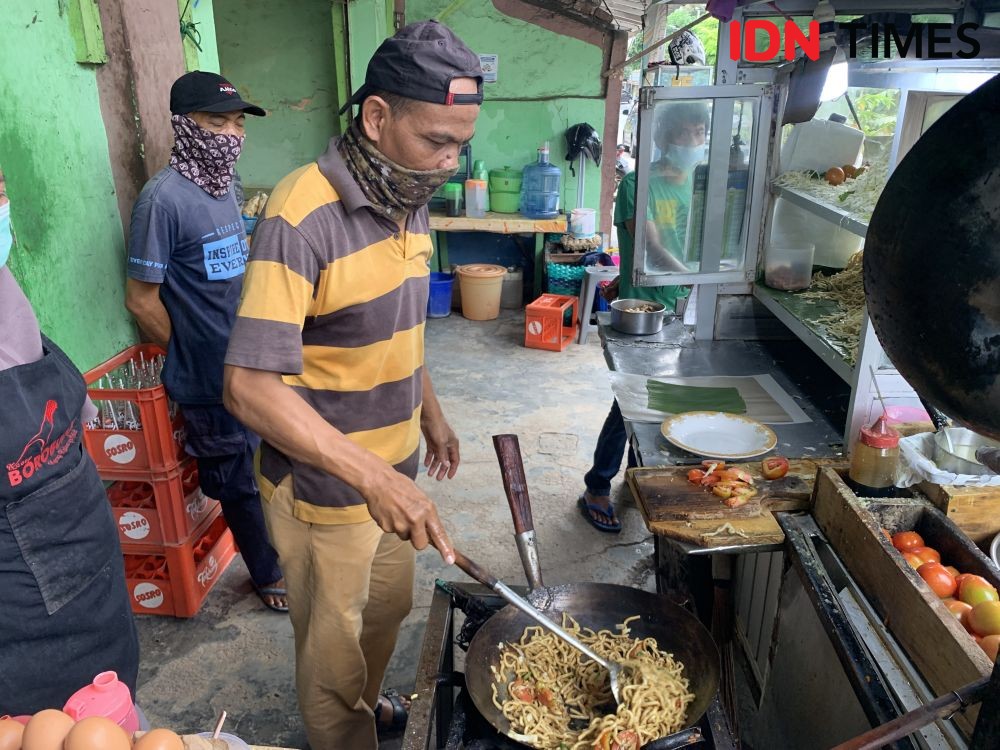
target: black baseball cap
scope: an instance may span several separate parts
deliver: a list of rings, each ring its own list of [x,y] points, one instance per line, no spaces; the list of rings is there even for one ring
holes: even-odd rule
[[[365,82],[340,110],[341,114],[379,90],[426,102],[448,105],[461,104],[481,104],[483,100],[482,89],[483,75],[478,55],[470,50],[448,27],[434,20],[428,20],[410,24],[382,43],[369,61]],[[458,78],[475,78],[479,88],[477,94],[454,94],[449,91],[452,80]]]
[[[231,83],[220,75],[211,72],[193,71],[180,77],[173,83],[170,93],[170,110],[172,114],[186,114],[199,111],[219,113],[239,111],[258,116],[266,116],[266,111],[260,107],[244,101]]]

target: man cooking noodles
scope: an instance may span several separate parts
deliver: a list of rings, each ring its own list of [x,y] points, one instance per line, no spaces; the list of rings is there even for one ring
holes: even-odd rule
[[[243,147],[245,114],[264,116],[264,110],[242,100],[233,85],[217,74],[195,71],[181,76],[172,86],[170,96],[171,121],[175,140],[169,164],[147,183],[134,206],[130,230],[126,305],[146,335],[169,351],[162,376],[168,394],[180,407],[186,421],[186,451],[197,458],[200,487],[207,496],[219,500],[226,520],[238,544],[254,586],[265,605],[274,610],[287,611],[281,571],[267,535],[253,468],[253,455],[259,439],[233,418],[222,405],[223,360],[242,286],[247,246],[240,209],[232,190],[235,163]]]
[[[405,721],[406,702],[379,695],[380,684],[412,599],[414,551],[433,543],[450,564],[453,550],[431,500],[415,485],[421,432],[428,445],[423,464],[437,480],[454,476],[460,461],[458,441],[444,417],[424,362],[424,326],[428,296],[429,220],[426,205],[435,191],[457,170],[460,148],[472,138],[482,99],[482,74],[478,57],[445,26],[428,20],[408,26],[381,44],[368,65],[366,81],[345,106],[359,105],[359,115],[318,160],[293,172],[276,186],[255,234],[242,300],[226,358],[226,405],[263,438],[258,469],[268,526],[286,577],[295,640],[298,699],[312,750],[376,749],[377,726],[400,728]]]
[[[647,263],[661,270],[684,273],[688,270],[682,261],[687,231],[688,215],[693,189],[693,169],[704,157],[709,118],[708,107],[699,103],[672,103],[661,108],[654,125],[654,140],[661,157],[650,166],[648,204],[646,225]],[[601,532],[620,533],[621,525],[610,499],[611,482],[620,469],[627,439],[624,421],[616,399],[599,434],[592,467],[584,477],[585,490],[576,502],[588,522]],[[683,286],[644,287],[633,285],[636,179],[636,171],[625,175],[619,188],[615,208],[615,223],[618,229],[621,269],[619,279],[611,285],[606,293],[607,298],[639,299],[662,303],[668,311],[674,310],[678,300],[687,297],[689,289]],[[636,465],[629,449],[629,467]]]

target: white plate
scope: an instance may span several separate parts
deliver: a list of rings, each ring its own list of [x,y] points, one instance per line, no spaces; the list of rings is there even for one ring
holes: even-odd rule
[[[691,453],[709,458],[732,459],[744,459],[761,455],[773,449],[777,443],[776,435],[770,428],[746,416],[710,411],[694,411],[675,415],[666,419],[661,426],[661,433],[670,443]]]

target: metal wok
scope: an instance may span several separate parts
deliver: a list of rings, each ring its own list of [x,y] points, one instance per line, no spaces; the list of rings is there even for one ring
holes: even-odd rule
[[[719,652],[709,632],[693,614],[661,596],[626,586],[600,583],[574,583],[550,587],[541,586],[541,574],[535,549],[533,523],[522,462],[516,435],[498,435],[494,441],[518,539],[518,545],[528,578],[538,586],[527,597],[533,604],[558,622],[565,612],[586,628],[612,630],[626,618],[637,615],[641,618],[628,625],[636,637],[655,637],[660,649],[669,652],[684,665],[684,674],[695,697],[687,711],[685,728],[697,724],[718,691],[720,676]],[[499,644],[519,641],[525,628],[534,624],[526,615],[509,605],[485,622],[473,638],[467,654],[465,672],[467,689],[477,709],[497,730],[506,736],[521,740],[492,700],[493,666],[499,664]],[[498,685],[498,695],[501,702],[506,698],[506,687]],[[698,735],[692,731],[683,743],[688,744]],[[658,744],[662,748],[680,746]]]
[[[924,133],[895,169],[878,202],[869,225],[864,252],[864,280],[868,313],[888,357],[917,393],[950,416],[979,433],[1000,439],[1000,77],[993,78],[957,103]]]

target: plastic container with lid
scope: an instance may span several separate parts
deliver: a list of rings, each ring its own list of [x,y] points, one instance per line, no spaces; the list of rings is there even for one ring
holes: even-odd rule
[[[538,151],[538,163],[526,165],[523,170],[523,179],[521,187],[520,212],[528,218],[541,219],[556,218],[559,214],[559,203],[561,184],[561,170],[549,162],[549,145],[547,141]]]
[[[488,195],[487,182],[475,179],[465,180],[465,212],[467,217],[474,218],[485,218]]]
[[[518,170],[506,167],[489,170],[489,181],[490,203],[492,211],[499,213],[518,213],[522,181],[522,173]]]
[[[90,684],[75,692],[63,707],[63,711],[77,721],[94,716],[104,717],[118,724],[130,735],[140,729],[140,722],[128,686],[119,680],[117,674],[111,670],[97,675]]]
[[[473,179],[487,183],[487,187],[485,199],[485,211],[487,212],[491,211],[490,198],[488,185],[489,181],[489,173],[484,160],[476,160],[474,163],[472,175]]]
[[[847,482],[858,495],[864,497],[891,497],[896,495],[895,478],[899,457],[899,446],[900,434],[889,425],[884,413],[869,427],[861,428],[859,438],[853,449]]]
[[[815,246],[811,244],[792,247],[780,247],[772,244],[767,248],[764,265],[764,276],[765,284],[774,289],[788,291],[807,289],[811,281]]]
[[[462,314],[469,320],[494,320],[499,314],[503,282],[507,269],[503,266],[488,264],[471,264],[458,267],[458,274],[461,287]]]
[[[445,210],[446,216],[453,217],[457,217],[461,215],[462,199],[463,186],[461,184],[449,182],[444,185],[443,188],[445,203]]]

